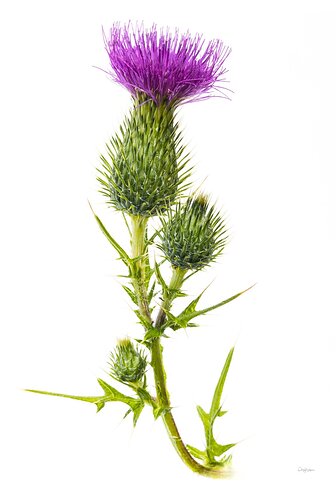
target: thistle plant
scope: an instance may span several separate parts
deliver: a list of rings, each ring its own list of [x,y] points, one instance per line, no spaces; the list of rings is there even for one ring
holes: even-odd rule
[[[173,337],[178,330],[196,327],[195,319],[227,304],[246,292],[249,288],[215,304],[204,308],[198,308],[204,290],[177,313],[175,303],[181,297],[186,297],[185,284],[189,277],[200,272],[213,263],[223,251],[227,243],[227,228],[224,218],[207,195],[191,188],[191,175],[190,160],[177,119],[177,110],[180,105],[217,96],[228,97],[228,90],[225,86],[226,60],[231,50],[219,40],[205,41],[202,36],[157,29],[155,25],[148,29],[141,25],[125,25],[115,24],[105,38],[105,46],[111,66],[110,73],[113,80],[127,89],[131,95],[131,106],[118,132],[113,135],[100,159],[98,174],[99,189],[109,206],[122,213],[130,236],[130,247],[124,249],[108,231],[98,216],[94,213],[95,220],[125,268],[123,288],[135,306],[134,312],[144,334],[119,340],[109,359],[109,374],[114,380],[114,385],[98,378],[103,394],[98,396],[76,396],[28,389],[32,392],[69,398],[94,403],[99,411],[109,402],[120,402],[128,406],[126,416],[132,413],[134,426],[145,407],[150,407],[155,419],[162,418],[170,439],[182,461],[194,472],[211,477],[222,477],[232,459],[228,452],[236,443],[220,444],[215,440],[213,428],[216,419],[224,415],[221,403],[223,389],[233,355],[233,348],[228,354],[216,385],[209,412],[197,405],[197,412],[204,427],[205,449],[201,450],[183,441],[174,418],[163,358],[163,345],[166,337]],[[115,383],[124,386],[125,393],[114,387]],[[170,279],[166,281],[167,268],[170,268]],[[148,376],[152,377],[153,383],[147,383]]]

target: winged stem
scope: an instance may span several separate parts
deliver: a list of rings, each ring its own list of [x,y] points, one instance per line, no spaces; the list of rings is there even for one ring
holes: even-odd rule
[[[163,361],[162,348],[160,337],[152,338],[149,348],[151,352],[151,364],[153,369],[157,396],[158,413],[162,418],[171,441],[178,454],[185,464],[193,471],[202,475],[210,477],[223,477],[223,470],[213,467],[207,467],[202,465],[194,459],[188,450],[181,437],[171,411],[169,394],[166,382],[166,375]],[[133,261],[132,281],[137,299],[140,312],[147,321],[150,326],[153,323],[151,315],[147,292],[148,288],[147,276],[149,271],[148,246],[146,240],[147,218],[132,216],[131,239],[131,254]],[[164,328],[166,313],[170,308],[173,301],[180,291],[186,271],[174,267],[169,287],[163,292],[163,302],[155,322],[155,328],[159,329]]]

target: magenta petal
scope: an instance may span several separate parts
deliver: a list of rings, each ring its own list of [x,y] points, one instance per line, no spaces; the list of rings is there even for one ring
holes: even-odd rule
[[[114,80],[124,86],[134,95],[138,92],[142,92],[159,104],[165,101],[177,103],[199,100],[215,95],[227,97],[224,91],[228,90],[222,84],[226,81],[225,76],[227,70],[224,64],[231,51],[222,41],[215,39],[206,44],[202,35],[197,34],[193,36],[189,33],[180,34],[178,30],[172,32],[167,29],[159,31],[155,24],[149,29],[145,29],[142,24],[134,26],[130,23],[122,27],[116,22],[110,30],[109,38],[105,37],[106,49],[109,57],[112,70],[110,74]]]

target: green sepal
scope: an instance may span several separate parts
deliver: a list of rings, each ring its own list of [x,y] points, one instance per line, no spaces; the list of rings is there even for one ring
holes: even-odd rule
[[[132,411],[133,413],[133,420],[134,426],[137,421],[144,406],[143,400],[133,398],[125,395],[121,393],[117,390],[101,379],[97,379],[99,384],[104,391],[104,395],[96,396],[77,396],[65,394],[29,389],[24,389],[28,392],[31,392],[41,394],[66,398],[78,400],[95,404],[98,412],[104,407],[106,402],[122,402],[126,404],[130,407],[129,412]]]
[[[221,403],[221,399],[225,382],[232,358],[234,350],[232,347],[227,357],[215,389],[210,410],[208,413],[200,406],[196,407],[199,416],[203,424],[206,442],[206,451],[201,451],[194,447],[188,446],[188,449],[194,457],[204,461],[205,464],[209,466],[215,466],[227,464],[231,460],[231,456],[225,456],[226,452],[237,444],[235,443],[231,443],[223,445],[220,444],[214,439],[213,428],[216,418],[223,416],[227,412],[222,410]]]
[[[204,309],[196,310],[196,307],[200,299],[204,293],[206,289],[201,292],[201,294],[192,301],[190,303],[178,316],[174,316],[173,314],[168,311],[165,311],[167,315],[168,319],[166,326],[166,328],[169,327],[175,331],[182,328],[193,327],[198,326],[194,323],[189,322],[196,317],[203,315],[213,310],[223,306],[237,298],[251,289],[254,285],[252,286],[234,295],[229,298],[222,301],[214,305]]]
[[[98,216],[96,215],[91,206],[89,202],[90,207],[95,218],[101,230],[109,242],[117,252],[118,253],[120,258],[124,263],[126,265],[129,267],[131,266],[132,260],[128,255],[126,251],[122,248],[110,234],[105,227]]]

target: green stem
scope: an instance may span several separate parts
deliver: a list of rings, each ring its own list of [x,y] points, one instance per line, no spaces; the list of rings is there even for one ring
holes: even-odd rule
[[[147,291],[147,284],[146,275],[148,271],[148,255],[146,247],[146,236],[148,219],[141,216],[132,216],[131,219],[132,226],[131,227],[131,255],[132,259],[136,259],[133,264],[132,279],[134,289],[138,302],[139,309],[142,316],[151,324],[152,321],[148,302]]]
[[[217,478],[223,477],[223,470],[218,468],[213,468],[206,467],[197,462],[191,455],[185,445],[181,437],[172,414],[170,403],[170,399],[166,383],[166,375],[163,362],[162,350],[163,350],[159,337],[152,340],[151,351],[152,355],[151,362],[154,374],[158,405],[162,410],[162,418],[171,441],[175,449],[182,460],[192,471],[205,476]],[[178,268],[173,268],[173,272],[170,284],[166,295],[163,299],[163,303],[156,320],[155,327],[159,329],[164,325],[166,315],[165,311],[169,310],[173,301],[182,285],[186,271]]]
[[[185,445],[180,435],[171,411],[170,404],[170,399],[166,383],[166,375],[163,362],[162,351],[162,346],[159,338],[154,338],[151,347],[151,362],[153,369],[155,381],[157,397],[157,404],[163,411],[161,415],[170,439],[176,451],[185,464],[193,471],[202,475],[210,477],[218,478],[223,476],[223,472],[219,469],[206,467],[197,462],[191,455]],[[146,277],[146,266],[149,266],[148,257],[148,251],[146,247],[146,239],[147,219],[140,216],[132,216],[131,257],[135,259],[132,275],[132,280],[140,311],[143,317],[152,325],[152,320],[148,301]],[[181,288],[186,271],[178,268],[173,268],[173,272],[170,284],[163,298],[163,303],[156,320],[155,327],[159,329],[163,327],[166,319],[166,312],[170,309],[172,302]]]

